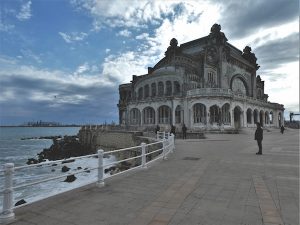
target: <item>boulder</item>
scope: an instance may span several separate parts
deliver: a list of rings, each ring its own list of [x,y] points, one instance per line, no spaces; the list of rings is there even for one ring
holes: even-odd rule
[[[19,200],[19,201],[15,203],[15,206],[21,205],[27,203],[24,199],[23,199]]]
[[[39,162],[38,160],[33,158],[29,158],[26,164],[28,165],[40,163]]]
[[[67,176],[67,178],[63,181],[65,182],[69,182],[70,183],[76,180],[77,178],[76,179],[75,175],[71,175]]]
[[[66,166],[63,166],[61,170],[63,172],[67,172],[71,169]]]

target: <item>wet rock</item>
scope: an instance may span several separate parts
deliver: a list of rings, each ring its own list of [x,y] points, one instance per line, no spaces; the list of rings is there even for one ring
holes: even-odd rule
[[[33,158],[29,158],[27,162],[26,163],[27,165],[36,164],[40,162],[38,160]]]
[[[61,170],[63,172],[67,172],[71,169],[69,167],[65,166],[63,166]]]
[[[62,164],[68,163],[75,162],[75,159],[71,159],[73,160],[66,160],[61,163]]]
[[[19,200],[19,201],[15,203],[15,206],[21,205],[27,203],[24,199],[23,199]]]
[[[69,182],[70,183],[76,180],[77,178],[76,179],[75,175],[71,175],[67,176],[67,178],[63,181],[65,182]]]

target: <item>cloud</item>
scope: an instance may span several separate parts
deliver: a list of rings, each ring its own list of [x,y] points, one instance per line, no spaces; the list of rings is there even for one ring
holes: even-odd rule
[[[140,28],[147,28],[149,23],[153,25],[159,25],[163,18],[168,18],[173,19],[175,18],[185,11],[186,5],[194,5],[198,4],[197,1],[192,0],[188,2],[184,3],[180,0],[166,1],[162,1],[130,0],[125,0],[121,1],[117,0],[108,1],[96,0],[72,0],[71,2],[73,6],[77,9],[87,11],[93,19],[94,30],[98,31],[105,26],[110,27],[121,27]],[[190,15],[190,20],[197,19],[199,16],[199,12]]]
[[[288,63],[299,60],[299,33],[293,33],[286,37],[270,41],[262,45],[255,48],[254,51],[258,59],[259,63],[263,69],[267,69],[274,68],[281,66],[283,64]]]
[[[117,35],[119,36],[130,37],[132,33],[128,30],[127,29],[120,31]]]
[[[90,73],[95,70],[95,66],[84,63],[78,67],[77,71],[82,73],[73,74],[58,70],[39,69],[35,67],[21,65],[19,61],[0,57],[0,63],[1,67],[0,74],[1,79],[0,82],[0,97],[1,121],[10,124],[20,124],[26,121],[37,120],[51,120],[69,123],[100,123],[106,120],[109,122],[118,115],[116,106],[118,99],[118,87],[116,83],[99,73]]]
[[[31,1],[27,1],[29,2],[23,4],[21,7],[20,11],[16,16],[18,20],[23,21],[30,19],[32,17],[31,10],[31,6],[32,2]]]
[[[222,16],[222,24],[227,27],[231,27],[229,31],[231,38],[239,38],[244,37],[254,32],[257,32],[264,29],[277,26],[286,23],[296,20],[298,18],[299,0],[291,0],[287,2],[286,0],[272,0],[272,2],[267,1],[255,0],[243,0],[245,1],[231,0],[225,2],[218,0],[212,0],[211,3],[220,4],[222,9],[220,13]]]
[[[88,35],[87,33],[81,32],[72,32],[69,34],[61,32],[59,32],[59,35],[63,38],[65,42],[70,43],[81,41],[85,39]]]

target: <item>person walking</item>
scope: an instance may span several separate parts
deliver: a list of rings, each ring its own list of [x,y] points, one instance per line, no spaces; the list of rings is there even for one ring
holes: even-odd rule
[[[280,129],[282,134],[283,134],[285,129],[283,125],[282,125]]]
[[[174,135],[175,137],[176,127],[173,125],[171,125],[171,129],[170,133]]]
[[[256,122],[257,128],[255,132],[255,138],[254,138],[257,142],[259,149],[259,151],[255,154],[259,155],[262,155],[262,148],[263,132],[263,128],[262,130],[261,125],[258,121],[257,124]]]
[[[184,139],[186,139],[186,135],[187,127],[186,128],[185,124],[183,124],[182,129],[183,140]]]
[[[160,131],[160,128],[158,124],[155,129],[155,133],[158,134],[156,133]]]

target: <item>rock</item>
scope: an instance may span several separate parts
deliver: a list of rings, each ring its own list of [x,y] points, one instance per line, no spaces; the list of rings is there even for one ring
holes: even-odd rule
[[[81,167],[77,167],[77,170],[81,170],[83,168]]]
[[[52,166],[57,166],[57,164],[52,164]]]
[[[104,173],[109,173],[107,172],[115,171],[117,169],[116,166],[113,166],[104,170]]]
[[[39,162],[38,160],[33,158],[29,158],[26,164],[28,165],[40,163]]]
[[[51,172],[55,172],[55,169],[52,169]]]
[[[74,162],[75,162],[75,159],[71,159],[73,160],[67,160],[62,162],[61,164],[69,163]]]
[[[89,168],[85,168],[84,170],[86,173],[90,173],[90,170],[87,169]]]
[[[75,181],[77,179],[74,175],[71,175],[67,176],[67,178],[63,181],[66,182],[70,182],[68,183]]]
[[[15,203],[15,206],[21,205],[27,203],[24,199],[23,199],[19,200],[19,201]]]
[[[63,166],[61,170],[62,172],[66,172],[70,170],[71,169],[66,166]]]

